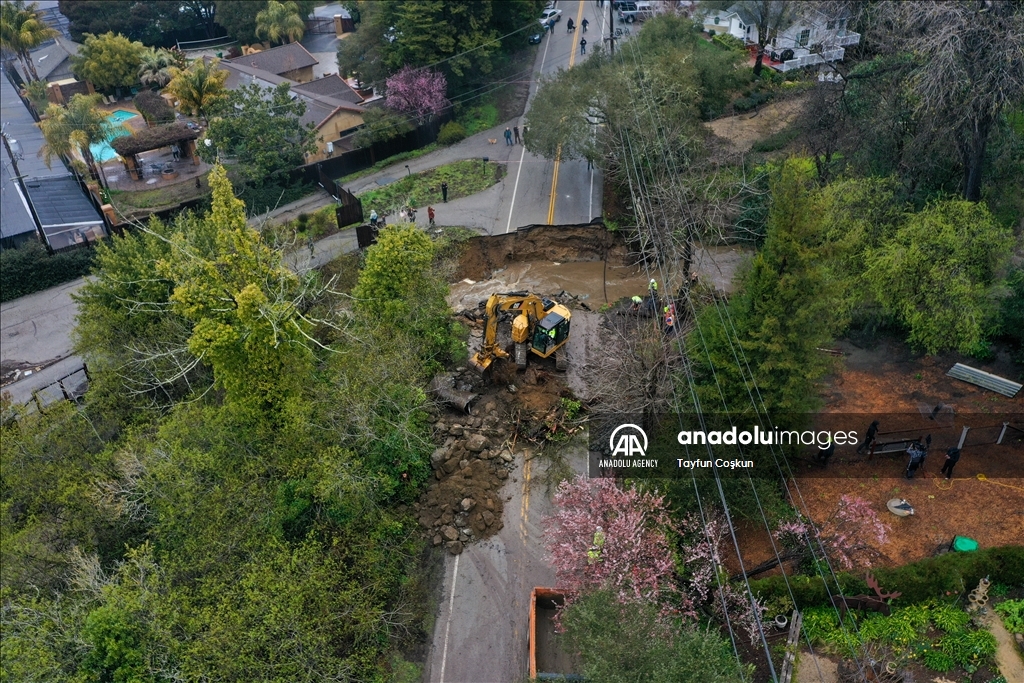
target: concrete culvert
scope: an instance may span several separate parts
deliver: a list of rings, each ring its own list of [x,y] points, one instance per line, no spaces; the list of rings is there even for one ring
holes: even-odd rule
[[[472,415],[472,404],[479,396],[474,393],[466,391],[460,391],[454,388],[454,379],[452,375],[447,373],[442,373],[434,376],[428,388],[428,392],[440,402],[456,409],[468,415]]]

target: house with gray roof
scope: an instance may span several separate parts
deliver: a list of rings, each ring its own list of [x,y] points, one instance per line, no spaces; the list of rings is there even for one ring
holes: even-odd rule
[[[304,83],[314,79],[313,68],[319,61],[298,42],[294,42],[264,50],[224,61],[228,63],[256,69],[300,83]]]

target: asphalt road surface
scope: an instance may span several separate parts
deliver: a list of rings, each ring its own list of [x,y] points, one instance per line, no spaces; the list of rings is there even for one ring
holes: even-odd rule
[[[544,559],[541,521],[554,510],[545,473],[549,462],[527,451],[524,455],[516,454],[515,469],[502,490],[505,497],[503,530],[491,538],[467,545],[459,557],[446,555],[445,577],[433,642],[428,657],[425,680],[434,683],[517,683],[528,679],[528,628],[530,592],[535,586],[555,586],[554,571]],[[562,454],[577,473],[584,473],[587,462],[587,441],[584,437],[566,446]]]
[[[508,160],[508,174],[499,198],[497,226],[489,232],[494,234],[512,231],[519,227],[532,224],[563,224],[586,223],[601,214],[602,175],[598,170],[588,169],[585,161],[553,161],[531,154],[519,145]],[[529,103],[533,100],[539,86],[538,76],[555,75],[559,69],[568,69],[586,59],[609,31],[607,5],[602,12],[592,0],[558,1],[555,6],[562,10],[561,19],[543,39],[529,93]],[[584,35],[580,26],[584,17],[590,22],[586,36],[590,50],[587,55],[580,55],[579,41]],[[565,26],[570,16],[576,26],[575,31],[568,33]]]

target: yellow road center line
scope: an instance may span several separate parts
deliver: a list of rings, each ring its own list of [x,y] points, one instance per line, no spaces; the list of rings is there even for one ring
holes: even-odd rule
[[[549,208],[547,222],[549,225],[553,225],[554,217],[555,204],[557,196],[557,186],[560,163],[561,145],[559,145],[556,154],[554,165],[551,190],[549,201]],[[574,30],[573,35],[573,43],[570,51],[569,68],[571,69],[574,65],[576,54],[576,33]],[[584,3],[580,0],[575,24],[577,28],[580,28],[584,7]],[[579,34],[582,35],[581,29]]]
[[[521,536],[525,542],[527,532],[527,526],[529,506],[531,469],[531,460],[528,459],[528,453],[524,450],[524,472],[523,493],[521,507]]]

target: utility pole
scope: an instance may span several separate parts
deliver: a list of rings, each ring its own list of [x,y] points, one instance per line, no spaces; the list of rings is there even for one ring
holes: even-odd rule
[[[615,42],[616,38],[614,32],[614,4],[613,0],[609,0],[609,35],[607,39],[610,44],[610,52],[612,56],[614,56]]]

